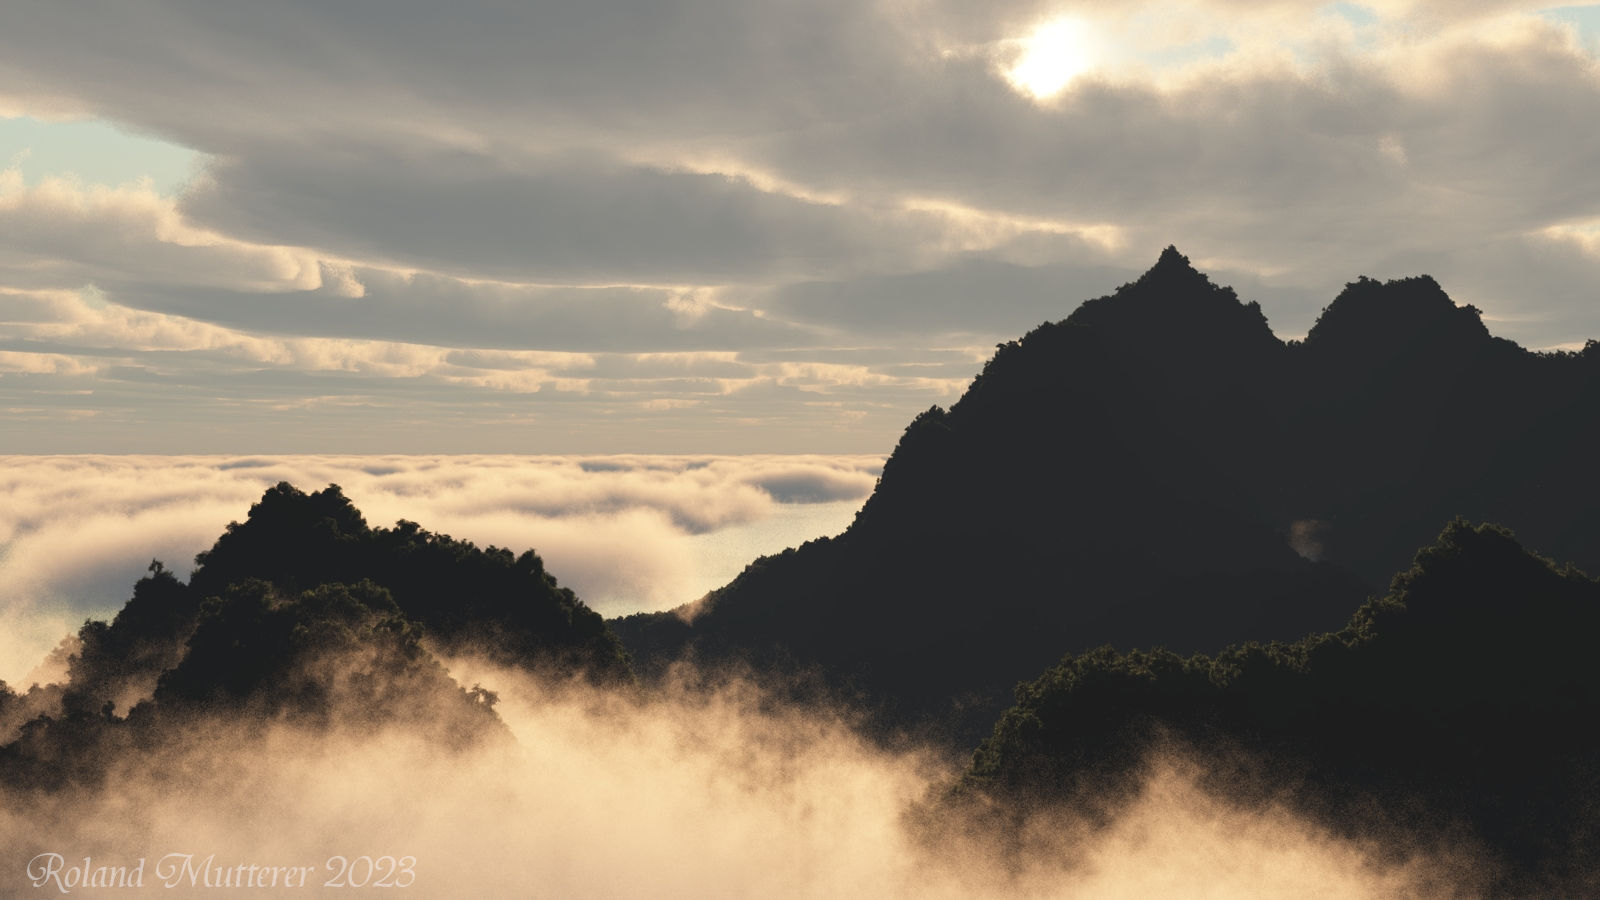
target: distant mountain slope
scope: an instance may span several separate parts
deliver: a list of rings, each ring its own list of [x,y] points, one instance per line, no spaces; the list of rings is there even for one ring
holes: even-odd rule
[[[1600,710],[1600,668],[1592,664],[1592,645],[1600,627],[1600,582],[1529,553],[1506,530],[1456,521],[1401,574],[1386,597],[1364,603],[1343,630],[1286,644],[1237,646],[1213,657],[1103,650],[1069,657],[1017,691],[1017,704],[1003,715],[952,800],[981,795],[992,818],[1018,824],[1032,811],[1065,801],[1102,805],[1139,777],[1145,750],[1179,746],[1218,767],[1214,787],[1234,801],[1287,802],[1352,838],[1402,834],[1408,838],[1385,849],[1398,855],[1432,841],[1484,843],[1490,886],[1529,896],[1593,896],[1600,882],[1600,766],[1594,751],[1592,724]]]
[[[1011,685],[1067,650],[1113,645],[1214,651],[1239,640],[1286,638],[1332,629],[1452,516],[1506,521],[1561,558],[1600,568],[1600,520],[1581,511],[1600,497],[1600,479],[1579,448],[1600,443],[1600,346],[1579,354],[1539,355],[1488,335],[1475,309],[1456,307],[1431,279],[1353,283],[1328,307],[1305,341],[1285,344],[1272,334],[1259,307],[1212,283],[1170,247],[1143,277],[1001,347],[956,405],[925,411],[908,426],[867,503],[847,533],[758,561],[691,611],[629,617],[612,623],[647,672],[686,652],[703,661],[742,660],[761,668],[820,669],[835,689],[863,696],[894,722],[940,722],[972,736],[1007,699]]]

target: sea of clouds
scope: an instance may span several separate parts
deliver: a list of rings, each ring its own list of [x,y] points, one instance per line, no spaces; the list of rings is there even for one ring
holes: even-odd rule
[[[402,517],[461,540],[539,553],[557,579],[606,616],[675,607],[725,583],[758,556],[844,530],[874,485],[884,460],[871,456],[303,456],[0,456],[0,679],[22,687],[36,663],[87,617],[114,616],[154,558],[187,577],[195,554],[210,547],[230,521],[242,521],[266,488],[285,480],[308,492],[337,483],[373,526],[389,526]]]

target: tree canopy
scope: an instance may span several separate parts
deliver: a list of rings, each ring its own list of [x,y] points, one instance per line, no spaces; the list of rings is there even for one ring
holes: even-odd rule
[[[1137,779],[1144,754],[1175,742],[1212,763],[1216,790],[1232,798],[1291,799],[1295,806],[1347,836],[1370,836],[1391,827],[1411,836],[1437,836],[1462,823],[1496,857],[1500,889],[1536,883],[1569,891],[1600,864],[1594,837],[1600,824],[1600,765],[1594,754],[1591,724],[1600,708],[1600,670],[1592,664],[1594,636],[1600,633],[1600,582],[1527,551],[1505,529],[1456,520],[1393,581],[1390,593],[1363,604],[1343,629],[1287,643],[1242,643],[1214,655],[1182,656],[1163,650],[1075,653],[1016,690],[1016,700],[977,752],[953,799],[987,795],[1014,825],[1044,804],[1105,802]]]

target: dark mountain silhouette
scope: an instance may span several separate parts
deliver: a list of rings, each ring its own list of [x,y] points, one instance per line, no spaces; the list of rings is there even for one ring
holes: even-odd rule
[[[96,782],[124,748],[180,738],[198,717],[229,723],[278,722],[323,731],[399,727],[448,748],[503,736],[490,692],[463,688],[451,679],[432,651],[468,653],[539,674],[619,686],[633,684],[626,653],[601,618],[546,572],[536,554],[476,547],[401,521],[392,529],[371,529],[336,485],[308,495],[285,483],[268,490],[244,523],[234,523],[198,561],[187,585],[157,561],[112,622],[89,621],[79,630],[66,684],[16,695],[0,684],[0,781],[32,789]]]
[[[1600,493],[1600,478],[1591,451],[1600,435],[1600,345],[1591,339],[1580,353],[1531,353],[1509,341],[1489,336],[1474,307],[1456,307],[1432,278],[1420,277],[1384,283],[1364,278],[1346,287],[1295,351],[1288,432],[1296,443],[1285,479],[1288,514],[1322,523],[1319,538],[1326,558],[1339,560],[1372,581],[1406,565],[1405,545],[1421,546],[1422,536],[1454,516],[1499,522],[1517,530],[1531,545],[1591,571],[1600,571],[1600,523],[1589,512]]]
[[[531,667],[551,666],[563,672],[581,671],[600,682],[632,679],[625,651],[602,619],[544,569],[543,561],[531,550],[518,555],[499,547],[482,548],[422,529],[417,523],[401,520],[392,529],[370,528],[336,484],[308,495],[282,482],[265,493],[243,524],[232,523],[211,549],[197,556],[189,591],[207,597],[244,578],[259,578],[291,594],[329,582],[352,584],[367,578],[390,592],[399,610],[446,650],[465,649],[488,655],[501,664]]]
[[[1600,346],[1575,354],[1535,354],[1488,335],[1475,309],[1454,304],[1429,278],[1353,282],[1324,312],[1304,341],[1284,343],[1272,334],[1258,306],[1214,285],[1170,247],[1142,278],[1000,347],[957,404],[923,412],[906,429],[873,493],[846,534],[759,560],[692,608],[613,621],[643,672],[654,673],[681,655],[782,670],[820,670],[830,689],[866,699],[891,724],[938,722],[975,739],[1007,699],[1011,686],[1067,651],[1103,645],[1212,652],[1239,640],[1289,639],[1334,628],[1454,515],[1505,522],[1561,558],[1600,569],[1600,520],[1583,512],[1600,491],[1586,448],[1600,444]]]
[[[1244,644],[1212,657],[1104,649],[1066,659],[1017,691],[1017,702],[1001,719],[948,803],[978,798],[991,827],[1015,830],[1030,812],[1065,801],[1103,805],[1139,781],[1145,749],[1178,746],[1217,762],[1209,787],[1232,800],[1288,802],[1339,833],[1370,841],[1383,834],[1408,836],[1380,851],[1394,853],[1465,840],[1480,842],[1487,892],[1535,896],[1592,896],[1600,886],[1600,768],[1594,752],[1592,724],[1600,707],[1600,669],[1592,664],[1594,636],[1600,632],[1600,584],[1572,567],[1562,569],[1527,551],[1506,530],[1457,520],[1395,580],[1388,595],[1363,604],[1343,630],[1286,644]]]

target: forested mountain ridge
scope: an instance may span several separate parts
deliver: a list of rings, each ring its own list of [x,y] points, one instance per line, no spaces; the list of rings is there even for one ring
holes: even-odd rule
[[[787,669],[821,669],[839,690],[868,699],[896,722],[939,720],[969,735],[1004,704],[1012,684],[1043,669],[1062,652],[1109,645],[1214,652],[1237,641],[1284,639],[1333,629],[1455,515],[1505,523],[1556,557],[1600,570],[1600,521],[1582,511],[1600,497],[1600,479],[1580,448],[1600,445],[1600,344],[1578,353],[1536,354],[1488,334],[1476,309],[1456,306],[1430,278],[1353,282],[1329,305],[1303,341],[1279,341],[1257,306],[1212,283],[1172,247],[1142,277],[999,349],[951,409],[930,408],[908,426],[873,492],[847,533],[761,560],[690,609],[612,621],[645,672],[681,655]]]
[[[200,554],[188,584],[157,562],[111,622],[89,620],[78,631],[67,682],[16,694],[0,683],[0,779],[11,786],[52,788],[102,778],[122,747],[178,739],[195,719],[208,717],[231,727],[277,721],[320,731],[395,727],[443,746],[459,746],[504,735],[489,692],[458,685],[433,653],[463,653],[542,676],[580,678],[606,687],[633,684],[627,654],[601,618],[547,573],[537,555],[475,546],[401,520],[393,529],[371,528],[335,484],[309,495],[283,482],[267,491],[243,523],[232,523],[211,549]]]
[[[280,484],[266,492],[243,523],[231,525],[209,550],[198,555],[189,588],[197,596],[209,596],[242,579],[259,578],[291,593],[332,582],[350,584],[367,578],[391,592],[398,609],[449,650],[458,645],[490,656],[503,665],[552,665],[564,671],[579,670],[600,681],[632,678],[625,651],[600,617],[546,571],[542,559],[530,549],[518,555],[505,548],[484,548],[425,530],[415,522],[401,520],[392,528],[370,528],[336,484],[308,495],[287,484]]]
[[[1600,668],[1593,664],[1592,642],[1600,629],[1600,582],[1528,551],[1505,529],[1457,520],[1421,552],[1385,596],[1363,603],[1343,629],[1287,643],[1237,645],[1213,656],[1103,649],[1069,657],[1016,690],[1016,703],[1001,718],[947,803],[980,813],[992,828],[1014,837],[1031,812],[1057,804],[1090,805],[1104,812],[1143,778],[1146,755],[1178,749],[1210,766],[1211,789],[1235,802],[1286,802],[1340,835],[1371,841],[1382,834],[1407,836],[1379,851],[1396,857],[1428,847],[1464,842],[1482,866],[1480,889],[1489,895],[1591,896],[1600,884],[1600,768],[1594,752],[1592,725],[1600,704]]]

